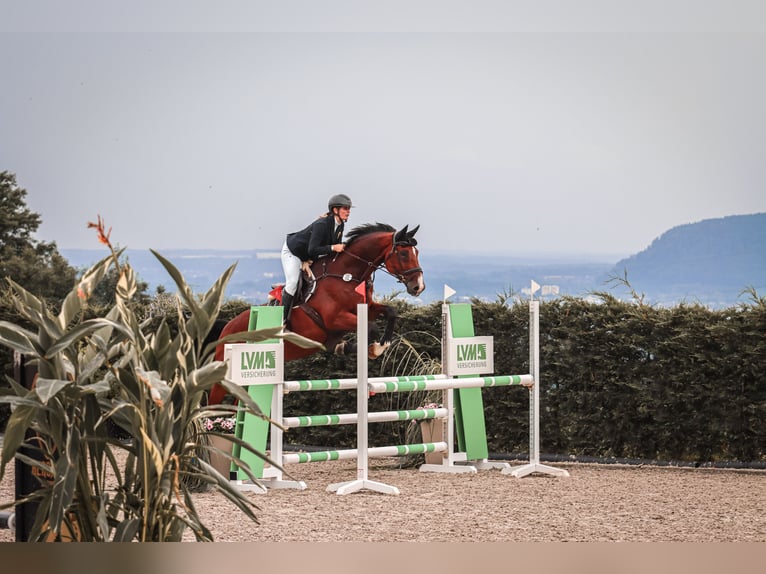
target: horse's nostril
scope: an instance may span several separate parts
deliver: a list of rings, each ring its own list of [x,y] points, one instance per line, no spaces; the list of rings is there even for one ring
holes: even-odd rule
[[[420,279],[420,281],[413,283],[408,286],[408,291],[410,295],[417,296],[421,294],[425,289],[425,284]]]

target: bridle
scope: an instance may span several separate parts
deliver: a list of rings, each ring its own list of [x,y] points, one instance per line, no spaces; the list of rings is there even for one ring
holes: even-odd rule
[[[392,247],[377,264],[374,260],[366,259],[350,251],[345,251],[341,252],[367,265],[368,273],[363,272],[361,278],[355,278],[349,273],[341,275],[326,272],[326,263],[323,263],[323,274],[315,279],[319,280],[324,277],[335,277],[347,281],[355,280],[358,284],[365,280],[365,276],[369,275],[370,281],[374,281],[374,275],[377,270],[381,270],[397,280],[399,283],[406,283],[407,277],[413,273],[422,272],[422,268],[418,266],[407,269],[398,273],[391,272],[386,263],[391,256],[397,253],[398,247],[413,247],[416,245],[411,242],[397,242],[392,238]],[[340,255],[340,252],[333,257],[334,262]]]
[[[395,278],[401,283],[405,283],[407,276],[418,272],[422,272],[422,268],[418,266],[407,269],[398,273],[392,273],[386,264],[388,258],[396,254],[398,247],[415,247],[415,243],[403,242],[398,243],[394,241],[390,252],[385,256],[381,267],[386,273]]]

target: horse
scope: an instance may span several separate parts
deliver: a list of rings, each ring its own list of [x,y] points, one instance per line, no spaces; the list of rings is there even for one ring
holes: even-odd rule
[[[381,269],[403,284],[410,295],[418,297],[426,288],[418,256],[417,241],[414,237],[420,226],[409,230],[407,225],[398,231],[387,223],[362,224],[348,232],[344,252],[318,258],[310,267],[314,283],[307,299],[303,297],[299,288],[286,327],[293,332],[323,344],[325,349],[332,350],[337,354],[350,354],[356,351],[356,345],[342,339],[345,335],[356,330],[356,309],[358,303],[366,302],[368,306],[370,344],[367,351],[369,358],[374,359],[380,356],[391,343],[398,314],[393,307],[373,301],[373,287],[375,271]],[[224,326],[218,339],[248,330],[250,314],[248,310],[239,314]],[[295,360],[317,352],[317,348],[303,348],[284,341],[284,361]],[[214,387],[210,392],[209,403],[216,404],[222,401],[225,393],[222,387]],[[375,320],[384,317],[385,327],[379,339]],[[215,360],[223,360],[224,345],[216,347]]]

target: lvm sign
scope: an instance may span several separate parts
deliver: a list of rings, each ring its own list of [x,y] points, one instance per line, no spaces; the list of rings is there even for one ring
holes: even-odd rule
[[[448,351],[447,370],[446,374],[450,376],[486,374],[494,374],[494,354],[493,337],[489,336],[471,337],[450,338]]]
[[[244,386],[281,383],[283,379],[283,347],[282,342],[276,343],[256,343],[227,345],[225,354],[229,361],[229,369],[228,378],[234,383]]]

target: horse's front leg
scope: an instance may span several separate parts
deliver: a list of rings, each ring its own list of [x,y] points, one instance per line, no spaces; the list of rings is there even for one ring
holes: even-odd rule
[[[355,332],[357,325],[357,318],[356,314],[349,311],[342,311],[334,315],[331,323],[327,326],[330,330],[338,332]],[[357,350],[357,342],[346,339],[342,339],[332,346],[334,354],[346,356],[355,354]]]
[[[375,359],[381,355],[388,347],[390,343],[381,344],[379,340],[380,335],[380,331],[375,323],[370,322],[368,326],[368,358]],[[352,355],[356,353],[358,348],[356,341],[343,339],[334,348],[335,355]]]
[[[394,327],[398,316],[397,310],[390,306],[378,304],[370,304],[369,309],[370,321],[368,331],[370,343],[368,349],[368,354],[369,358],[374,359],[380,356],[390,345],[393,338]],[[379,330],[374,321],[381,316],[385,319],[385,326],[382,337],[379,337]]]

